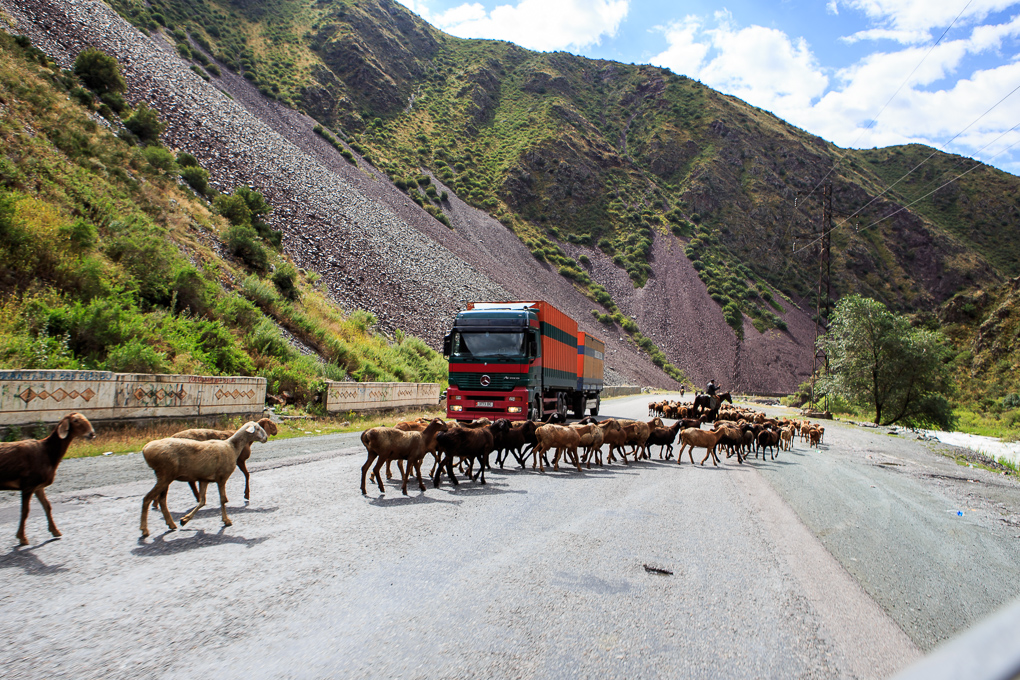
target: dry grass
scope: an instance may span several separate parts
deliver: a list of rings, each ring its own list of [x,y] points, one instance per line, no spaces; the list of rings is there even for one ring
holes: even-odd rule
[[[239,428],[248,419],[234,416],[216,421],[177,420],[140,425],[132,424],[112,425],[100,424],[95,427],[97,435],[93,440],[75,439],[67,452],[66,458],[88,457],[108,454],[123,454],[140,451],[145,444],[153,440],[168,437],[181,430],[197,427],[230,430]],[[273,439],[284,439],[359,431],[378,426],[393,426],[396,422],[418,418],[445,417],[445,412],[437,408],[412,410],[398,413],[341,414],[326,416],[310,416],[306,418],[284,420],[278,424],[279,433]]]

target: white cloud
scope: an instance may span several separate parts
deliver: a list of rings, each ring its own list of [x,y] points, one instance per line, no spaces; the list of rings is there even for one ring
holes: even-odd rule
[[[960,0],[843,0],[846,6],[861,11],[874,23],[884,28],[893,29],[893,33],[884,37],[891,37],[898,32],[907,38],[920,33],[928,34],[935,28],[945,29],[963,11],[958,26],[971,24],[982,20],[994,12],[999,12],[1020,4],[1017,0],[973,0],[963,8]]]
[[[828,84],[828,78],[818,65],[805,39],[792,40],[779,30],[758,26],[736,29],[731,27],[729,15],[716,16],[724,20],[715,28],[705,30],[697,18],[691,17],[661,29],[667,40],[668,48],[651,59],[651,63],[694,77],[717,89],[739,97],[757,106],[783,114],[810,105],[811,101],[823,94]],[[713,56],[706,61],[706,57],[711,50]]]
[[[726,12],[711,20],[690,16],[660,29],[669,47],[651,59],[653,63],[701,80],[706,84],[762,108],[839,145],[862,148],[918,142],[938,148],[978,118],[982,120],[955,139],[947,151],[975,154],[986,162],[1020,138],[1020,131],[1012,131],[986,149],[981,148],[1018,123],[1015,112],[1020,110],[1020,90],[987,115],[980,118],[995,103],[1020,84],[1020,55],[1004,65],[978,68],[960,78],[956,74],[975,55],[1002,48],[1005,41],[1020,38],[1020,15],[1000,24],[974,26],[969,37],[942,42],[932,50],[928,45],[914,45],[887,52],[873,52],[846,68],[834,70],[820,66],[806,41],[763,26],[734,27],[732,17]],[[1013,172],[1019,166],[1020,146],[993,160],[997,166]]]
[[[838,5],[838,0],[829,0],[826,5],[826,9],[829,14],[837,15],[839,14]]]
[[[599,44],[602,38],[615,36],[619,26],[628,13],[629,0],[521,0],[517,5],[498,5],[489,12],[479,3],[465,3],[433,17],[422,15],[447,32],[460,37],[508,40],[530,49],[548,51],[569,48],[580,48]],[[405,1],[420,4],[416,0]]]
[[[926,42],[931,39],[930,33],[926,31],[911,31],[879,28],[875,28],[856,32],[848,36],[841,37],[840,40],[845,43],[851,44],[863,41],[890,40],[904,44],[917,44]]]

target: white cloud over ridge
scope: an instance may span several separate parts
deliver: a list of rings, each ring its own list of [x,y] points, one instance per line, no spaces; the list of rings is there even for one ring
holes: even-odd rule
[[[733,95],[842,146],[862,148],[918,142],[938,148],[978,118],[979,122],[955,139],[945,150],[970,155],[980,151],[980,159],[1014,173],[1020,173],[1020,145],[1004,157],[991,157],[1020,139],[1020,131],[1011,131],[989,148],[981,150],[989,141],[1020,123],[1020,91],[983,117],[987,110],[1020,84],[1020,58],[1013,41],[1008,44],[1014,55],[1011,60],[959,73],[977,55],[1001,51],[1006,43],[1020,37],[1020,15],[998,23],[972,26],[967,37],[942,42],[935,48],[906,39],[897,40],[905,47],[887,52],[873,52],[844,69],[822,67],[803,38],[794,38],[777,29],[753,25],[735,29],[731,16],[717,14],[713,19],[691,16],[659,28],[669,46],[649,61],[697,79],[714,88]],[[938,24],[920,22],[915,10],[929,5],[908,0],[841,0],[844,9],[851,7],[872,13],[907,31],[927,30]],[[974,0],[979,10],[969,15],[982,18],[991,7],[1011,4],[992,0]],[[955,11],[939,29],[939,35],[961,9],[954,1]]]
[[[438,14],[431,14],[426,4],[418,0],[398,0],[430,22],[450,34],[465,38],[498,39],[511,41],[526,48],[542,51],[551,51],[572,48],[577,49],[600,44],[602,38],[614,36],[629,10],[629,0],[521,0],[515,5],[499,5],[488,11],[479,2],[465,3]]]

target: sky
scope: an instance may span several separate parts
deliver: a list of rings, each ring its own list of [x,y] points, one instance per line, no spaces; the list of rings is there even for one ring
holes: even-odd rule
[[[1020,0],[751,0],[666,2],[662,0],[397,0],[435,26],[458,37],[504,39],[538,51],[565,51],[593,58],[664,67],[743,100],[842,147],[867,148],[916,142],[979,160],[1020,176]]]

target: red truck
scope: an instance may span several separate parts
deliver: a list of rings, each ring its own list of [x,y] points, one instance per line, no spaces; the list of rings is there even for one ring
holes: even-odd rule
[[[589,334],[578,331],[576,322],[547,302],[539,301],[515,302],[475,302],[456,316],[453,329],[444,339],[444,354],[449,360],[449,388],[447,392],[447,412],[449,419],[466,420],[484,417],[494,421],[499,417],[514,420],[539,419],[553,411],[566,415],[569,408],[578,418],[587,410],[593,415],[598,415],[603,384],[604,343]]]

